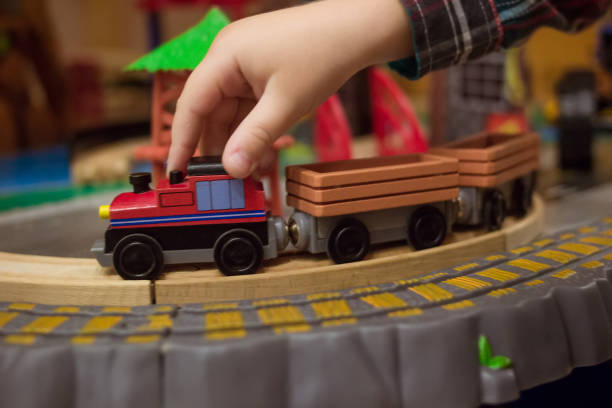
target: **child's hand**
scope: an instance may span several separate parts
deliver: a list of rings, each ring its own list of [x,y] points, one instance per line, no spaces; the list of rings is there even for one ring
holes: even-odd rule
[[[272,143],[299,119],[317,107],[357,71],[370,65],[406,56],[412,51],[408,18],[399,0],[326,0],[299,7],[272,12],[237,21],[220,32],[206,57],[191,74],[178,101],[172,131],[172,142],[168,162],[168,170],[182,169],[195,150],[198,141],[202,139],[201,154],[220,154],[223,150],[223,162],[226,169],[233,177],[244,178],[256,170],[264,172],[270,163]]]

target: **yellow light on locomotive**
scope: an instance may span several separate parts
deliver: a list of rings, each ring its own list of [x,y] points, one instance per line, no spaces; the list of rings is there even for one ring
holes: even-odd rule
[[[108,205],[101,205],[99,208],[99,218],[104,219],[109,219],[110,215],[110,206]]]

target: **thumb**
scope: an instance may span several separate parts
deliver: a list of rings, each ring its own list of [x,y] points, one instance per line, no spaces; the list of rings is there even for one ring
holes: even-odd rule
[[[226,145],[223,156],[223,164],[228,173],[234,177],[239,178],[247,177],[256,169],[261,158],[274,142],[278,138],[290,127],[297,117],[290,101],[279,92],[266,90],[259,101],[230,137]]]

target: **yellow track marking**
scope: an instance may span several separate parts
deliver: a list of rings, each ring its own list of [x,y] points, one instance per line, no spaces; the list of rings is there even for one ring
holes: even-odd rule
[[[141,344],[157,342],[160,338],[162,336],[158,335],[131,335],[131,336],[126,337],[125,342],[129,344]]]
[[[244,326],[244,319],[242,313],[239,311],[228,311],[226,312],[217,312],[209,313],[205,315],[205,330],[208,331],[216,330],[237,329],[242,329]]]
[[[403,307],[408,306],[406,302],[392,293],[383,293],[379,294],[361,297],[361,300],[377,308],[392,308]]]
[[[585,244],[577,243],[571,242],[573,243],[567,243],[559,245],[557,248],[574,252],[584,255],[590,255],[600,250],[600,249],[594,246]]]
[[[408,289],[410,290],[426,299],[430,301],[438,301],[447,299],[451,299],[454,297],[452,293],[447,291],[439,286],[432,283],[415,286]]]
[[[587,227],[583,227],[579,228],[579,232],[584,234],[586,233],[590,233],[596,231],[597,229],[596,227],[588,226]]]
[[[131,313],[132,310],[131,307],[125,306],[111,306],[103,308],[102,313],[120,313],[124,314]]]
[[[442,282],[463,289],[470,291],[475,290],[486,287],[491,286],[490,282],[483,281],[472,277],[464,276],[452,278]]]
[[[294,306],[280,306],[278,307],[266,308],[258,310],[259,317],[264,324],[269,326],[295,324],[300,324],[305,322],[305,319],[300,310]]]
[[[246,329],[237,329],[235,330],[231,330],[217,331],[206,333],[205,338],[211,340],[223,340],[233,338],[242,338],[246,336]]]
[[[159,314],[157,315],[151,315],[147,316],[149,323],[142,326],[137,329],[141,331],[145,331],[162,330],[166,328],[172,327],[173,322],[169,314]]]
[[[566,279],[576,274],[576,271],[570,269],[566,269],[561,271],[560,271],[553,274],[550,276],[560,279]]]
[[[336,326],[347,324],[354,324],[358,321],[357,320],[356,318],[344,318],[340,319],[337,319],[325,321],[322,324],[323,327]]]
[[[352,295],[353,294],[361,294],[375,292],[379,290],[379,288],[375,286],[372,286],[368,287],[358,288],[351,290]]]
[[[545,264],[531,260],[527,259],[517,259],[506,262],[507,264],[513,266],[533,272],[538,272],[551,267],[551,265]]]
[[[475,267],[479,266],[479,264],[477,263],[470,263],[468,264],[467,264],[455,267],[453,269],[457,271],[462,271],[474,268]]]
[[[513,272],[502,270],[498,268],[489,268],[485,270],[475,274],[485,277],[502,282],[505,282],[510,280],[519,278],[521,276],[518,274]]]
[[[393,282],[398,285],[411,285],[418,282],[422,282],[422,279],[420,278],[412,278],[414,279],[400,280]]]
[[[89,345],[94,343],[96,338],[94,337],[96,336],[75,336],[71,338],[71,343],[75,345]]]
[[[538,285],[543,284],[544,284],[544,281],[540,280],[533,280],[531,281],[525,282],[524,285],[529,287]]]
[[[310,304],[315,313],[317,317],[323,319],[339,317],[352,316],[352,311],[346,300],[333,300],[317,302]]]
[[[16,317],[18,316],[18,312],[0,312],[0,328],[1,328]]]
[[[45,334],[49,333],[70,318],[66,316],[44,316],[36,319],[31,322],[25,326],[20,329],[21,333],[30,333]]]
[[[103,332],[110,329],[122,320],[122,316],[96,316],[87,322],[87,323],[81,330],[81,334],[91,334]]]
[[[567,233],[562,235],[559,237],[563,240],[566,240],[574,238],[577,235],[573,233]]]
[[[516,293],[516,290],[513,288],[500,288],[502,289],[497,289],[490,292],[486,295],[493,297],[497,297],[498,298],[502,296],[508,295],[512,293]]]
[[[35,305],[34,304],[24,303],[13,303],[9,305],[9,309],[14,310],[30,310],[34,309]]]
[[[553,260],[560,263],[565,264],[570,262],[578,258],[576,255],[569,253],[556,250],[545,250],[535,254],[535,256],[541,257]]]
[[[601,262],[599,261],[589,261],[591,262],[587,262],[580,265],[588,269],[592,269],[603,266],[605,265]]]
[[[211,304],[207,304],[203,305],[203,310],[208,311],[218,310],[229,309],[237,309],[238,307],[238,303],[209,303]]]
[[[394,283],[398,285],[411,285],[418,282],[421,282],[449,275],[448,272],[436,272],[438,273],[434,273],[417,278],[412,279],[395,281]]]
[[[440,277],[445,276],[449,275],[448,274],[447,272],[437,272],[439,273],[435,273],[424,276],[420,278],[418,278],[422,281],[426,280]]]
[[[612,224],[612,217],[608,217],[604,219],[604,223],[605,222],[609,224]]]
[[[597,236],[593,236],[589,237],[585,237],[580,239],[581,242],[596,244],[604,246],[612,246],[612,238],[609,238]]]
[[[464,300],[459,302],[447,304],[448,305],[444,305],[441,307],[447,310],[456,310],[475,306],[475,305],[472,301],[468,300]]]
[[[342,295],[338,292],[326,292],[322,293],[312,294],[307,296],[307,300],[311,301],[327,299],[337,298],[341,296]]]
[[[305,324],[296,324],[280,326],[274,328],[275,335],[276,334],[289,333],[293,333],[309,331],[312,327],[308,324],[304,323]]]
[[[283,298],[277,298],[275,299],[268,299],[256,301],[253,301],[252,303],[254,307],[267,306],[281,305],[288,304],[290,300]]]
[[[608,230],[602,232],[606,235],[608,235],[612,236],[612,229],[608,229],[610,230]]]
[[[419,308],[410,308],[412,309],[407,309],[403,310],[395,311],[388,313],[389,318],[390,317],[405,317],[410,316],[421,315],[423,312],[423,310]]]
[[[603,259],[610,260],[612,260],[612,253],[609,254],[603,257]]]
[[[552,239],[544,239],[532,243],[534,246],[541,247],[548,245],[554,242],[554,240]]]
[[[36,335],[25,335],[16,334],[12,335],[9,335],[5,337],[5,343],[24,345],[30,345],[34,343],[36,339]]]
[[[156,312],[168,313],[173,311],[173,306],[167,305],[164,305],[156,307]]]
[[[58,307],[54,309],[54,313],[65,314],[72,314],[77,313],[81,310],[80,309],[79,307],[67,306],[61,306],[63,307]]]
[[[510,251],[511,253],[519,255],[532,250],[533,248],[530,246],[525,246],[523,247],[517,248],[513,250]]]
[[[504,255],[499,254],[497,255],[492,255],[485,258],[486,260],[490,261],[494,261],[502,259],[504,259],[507,257]]]

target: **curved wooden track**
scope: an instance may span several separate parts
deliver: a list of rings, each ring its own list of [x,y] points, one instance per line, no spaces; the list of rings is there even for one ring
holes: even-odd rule
[[[181,304],[186,303],[251,299],[335,290],[407,279],[497,252],[509,250],[534,239],[541,230],[544,217],[544,203],[536,195],[531,213],[519,220],[508,218],[502,230],[490,233],[474,230],[455,231],[443,246],[422,251],[414,251],[405,245],[398,244],[375,247],[368,259],[358,263],[338,265],[331,263],[326,257],[303,254],[288,254],[266,264],[262,272],[252,276],[224,277],[212,265],[168,267],[163,277],[156,282],[142,281],[124,281],[110,269],[100,267],[94,259],[62,258],[0,253],[0,302],[25,302],[51,304],[129,306],[152,304]]]

